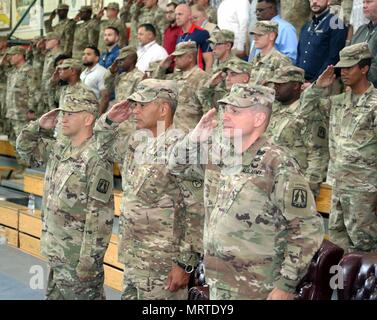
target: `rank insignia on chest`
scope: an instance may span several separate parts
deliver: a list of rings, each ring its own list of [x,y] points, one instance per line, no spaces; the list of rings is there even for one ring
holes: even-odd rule
[[[198,180],[194,180],[192,183],[193,187],[196,188],[200,189],[201,188],[203,184],[202,182]]]
[[[99,180],[99,181],[96,189],[99,193],[106,194],[109,188],[110,184],[110,182],[106,180],[102,179]]]
[[[302,189],[295,189],[293,190],[292,199],[292,206],[298,208],[306,208],[307,206],[307,191]]]

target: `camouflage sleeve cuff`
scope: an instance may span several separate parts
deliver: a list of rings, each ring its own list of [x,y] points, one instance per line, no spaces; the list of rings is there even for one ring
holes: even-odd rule
[[[99,122],[104,129],[117,129],[120,124],[116,122],[115,122],[108,118],[107,114],[106,114],[104,115],[103,115],[99,121]]]
[[[200,254],[196,252],[188,252],[184,253],[181,253],[177,258],[175,262],[178,262],[182,264],[191,266],[195,267],[198,265],[200,258]]]
[[[275,287],[281,290],[291,293],[295,293],[296,291],[296,289],[299,283],[299,280],[293,280],[282,277],[274,283],[274,287]]]

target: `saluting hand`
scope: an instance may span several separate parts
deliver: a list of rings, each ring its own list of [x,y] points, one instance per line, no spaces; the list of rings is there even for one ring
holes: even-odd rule
[[[217,126],[216,115],[217,112],[215,108],[213,108],[202,117],[200,121],[190,135],[190,139],[195,142],[203,142],[208,140],[212,133],[214,128]]]
[[[47,113],[42,116],[39,120],[39,124],[40,128],[48,130],[54,129],[57,123],[57,118],[59,111],[58,109],[54,109]]]
[[[168,57],[163,60],[160,64],[160,67],[167,69],[171,66],[174,60],[174,56],[170,55]]]
[[[110,110],[107,115],[107,116],[111,121],[119,123],[123,122],[129,119],[129,118],[132,114],[132,110],[130,102],[127,100],[125,100],[114,105]]]
[[[218,71],[220,72],[215,73],[212,77],[210,81],[210,85],[214,87],[221,83],[224,79],[224,75],[223,71]]]
[[[326,69],[319,77],[316,82],[316,85],[321,88],[326,88],[332,85],[334,82],[336,78],[335,72],[334,71],[334,67],[333,65],[329,65]]]

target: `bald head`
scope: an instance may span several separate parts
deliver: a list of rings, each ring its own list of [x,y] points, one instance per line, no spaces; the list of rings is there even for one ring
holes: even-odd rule
[[[177,6],[175,10],[176,18],[176,22],[178,26],[184,28],[182,29],[186,29],[190,27],[192,23],[192,14],[190,6],[189,6],[186,4],[181,4]]]

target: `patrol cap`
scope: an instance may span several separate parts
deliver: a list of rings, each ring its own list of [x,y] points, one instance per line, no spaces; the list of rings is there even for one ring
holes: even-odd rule
[[[97,99],[94,93],[90,89],[82,87],[78,87],[78,88],[74,90],[71,94],[65,94],[62,102],[62,106],[58,110],[66,112],[70,112],[74,113],[86,111],[96,116],[98,115],[99,108]]]
[[[246,73],[250,74],[252,70],[252,65],[249,63],[243,60],[236,57],[232,58],[226,63],[226,64],[223,69],[223,71],[230,70],[237,73]]]
[[[67,58],[69,59],[64,59],[63,63],[57,66],[56,68],[59,69],[71,68],[81,70],[82,68],[82,62],[75,59]]]
[[[278,69],[271,80],[268,80],[268,82],[275,83],[279,83],[298,82],[302,83],[306,82],[304,77],[305,71],[302,69],[298,67],[291,65],[293,66],[285,66]]]
[[[92,7],[87,5],[83,5],[85,6],[80,6],[82,7],[78,10],[81,12],[90,11],[92,11]]]
[[[214,44],[231,43],[234,43],[234,32],[229,30],[227,30],[223,29],[225,30],[214,31],[208,41]]]
[[[118,57],[114,60],[116,61],[119,60],[124,59],[131,54],[137,54],[137,51],[135,47],[131,46],[125,46],[127,47],[123,47],[119,52],[119,53]]]
[[[110,3],[104,8],[105,10],[110,9],[114,9],[118,11],[119,11],[119,4],[115,2],[112,2]]]
[[[57,10],[69,10],[69,6],[66,4],[59,4],[57,8]]]
[[[60,40],[61,40],[61,35],[58,33],[54,32],[51,32],[47,33],[45,37],[46,41],[55,39]]]
[[[260,35],[264,35],[270,32],[276,32],[274,33],[278,34],[278,25],[277,23],[273,21],[264,20],[262,21],[258,21],[251,31],[252,34]]]
[[[372,58],[372,54],[369,48],[368,43],[364,42],[365,43],[360,43],[356,44],[343,48],[340,52],[340,60],[335,66],[335,68],[346,68],[355,66],[359,62],[364,59]]]
[[[158,98],[166,98],[171,99],[176,101],[178,97],[178,88],[175,81],[171,80],[146,79],[139,83],[134,93],[130,96],[129,96],[127,100],[142,103],[149,103],[153,101]]]
[[[20,46],[14,46],[10,48],[9,48],[6,53],[9,55],[11,55],[20,54],[25,56],[26,54],[26,49]]]
[[[188,41],[186,42],[182,42],[178,44],[177,45],[175,51],[171,54],[174,56],[180,56],[197,50],[197,45],[195,41]]]
[[[180,2],[176,0],[171,0],[165,5],[169,6],[167,5],[174,5],[178,6],[181,2]]]
[[[228,104],[240,108],[247,108],[255,106],[260,105],[271,107],[275,99],[275,90],[264,86],[256,85],[248,83],[250,84],[235,84],[233,85],[230,93],[222,99],[217,102],[220,104]]]

